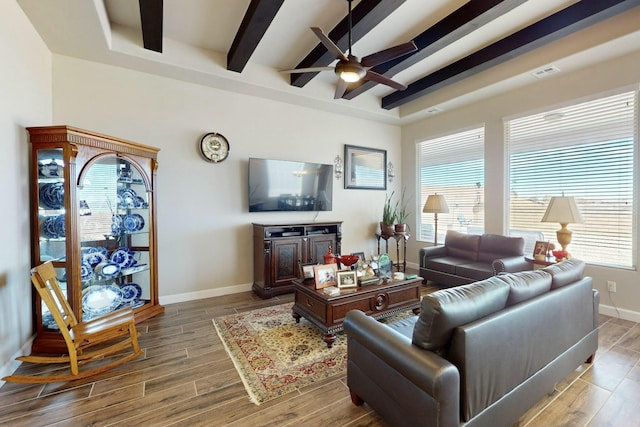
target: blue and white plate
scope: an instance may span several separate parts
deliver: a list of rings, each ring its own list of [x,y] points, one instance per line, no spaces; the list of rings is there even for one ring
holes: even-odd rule
[[[123,220],[122,216],[118,215],[113,215],[112,218],[111,230],[113,234],[119,234],[123,232],[124,230]]]
[[[122,269],[132,267],[135,263],[134,252],[130,249],[126,247],[120,247],[113,251],[110,257],[111,261],[119,265]]]
[[[125,231],[130,233],[134,232],[139,231],[144,227],[144,220],[142,216],[138,214],[128,214],[123,217],[123,224]]]
[[[92,267],[89,263],[85,262],[83,262],[81,266],[81,280],[83,281],[87,281],[91,279],[94,275],[94,271]]]
[[[95,266],[95,272],[100,275],[106,278],[109,278],[117,276],[120,273],[121,269],[120,265],[111,261],[107,260]]]
[[[87,289],[82,298],[82,307],[84,312],[91,316],[101,316],[114,310],[122,303],[122,296],[119,287],[112,284],[113,285],[99,286],[92,286]]]
[[[122,296],[122,303],[131,303],[136,301],[142,294],[142,290],[139,284],[133,283],[129,283],[121,286],[120,288]]]

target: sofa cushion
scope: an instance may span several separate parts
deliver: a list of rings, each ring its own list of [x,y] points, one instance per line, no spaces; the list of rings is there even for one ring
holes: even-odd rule
[[[412,342],[423,349],[433,351],[441,355],[446,355],[448,345],[454,329],[459,326],[481,318],[504,308],[509,292],[509,286],[502,280],[495,276],[485,280],[466,285],[440,290],[424,296],[421,305],[421,311],[414,328]]]
[[[476,262],[468,263],[468,262],[463,264],[455,266],[455,274],[460,276],[469,278],[477,281],[486,279],[494,275],[493,267],[490,263],[482,262]]]
[[[478,261],[491,262],[496,259],[506,257],[523,255],[525,240],[521,237],[510,237],[493,234],[485,234],[481,236],[479,246]]]
[[[466,259],[463,259],[454,257],[445,257],[431,258],[425,259],[424,268],[443,272],[452,274],[456,274],[456,266],[470,262]]]
[[[447,249],[447,256],[461,258],[473,261],[477,261],[477,255],[481,236],[462,233],[452,230],[448,230],[445,239],[445,246]]]
[[[529,271],[505,274],[501,274],[496,277],[502,280],[510,286],[510,290],[506,305],[507,307],[529,299],[547,292],[550,290],[552,279],[550,274],[542,270],[537,270],[533,271]]]
[[[542,269],[552,275],[551,289],[555,289],[576,281],[580,280],[583,276],[585,265],[583,261],[576,259],[569,259]]]

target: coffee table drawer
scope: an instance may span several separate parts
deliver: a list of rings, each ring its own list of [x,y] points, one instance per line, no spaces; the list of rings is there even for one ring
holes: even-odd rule
[[[323,322],[326,322],[326,306],[323,301],[317,299],[310,296],[306,294],[300,293],[295,293],[295,306],[307,312],[317,319]]]

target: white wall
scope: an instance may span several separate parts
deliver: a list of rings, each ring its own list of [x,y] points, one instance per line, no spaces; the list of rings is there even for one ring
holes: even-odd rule
[[[3,204],[0,213],[2,243],[0,247],[0,378],[14,369],[11,360],[21,351],[21,346],[28,342],[32,332],[31,312],[30,253],[29,190],[28,183],[29,149],[25,127],[40,124],[49,124],[51,119],[52,90],[51,86],[51,54],[15,2],[3,2],[0,18],[0,56],[2,63],[0,71],[0,141],[2,164],[0,168],[0,179]]]
[[[402,134],[403,145],[402,150],[403,168],[402,177],[412,194],[416,194],[416,171],[415,148],[416,142],[449,133],[478,124],[485,124],[485,219],[485,228],[487,232],[502,234],[508,227],[505,220],[506,212],[504,156],[504,142],[503,119],[516,115],[543,110],[589,97],[595,94],[603,94],[622,87],[637,88],[640,77],[640,51],[576,72],[547,78],[534,85],[463,108],[434,116],[428,119],[403,127]],[[640,273],[636,271],[592,266],[588,266],[586,272],[594,278],[594,285],[601,293],[602,311],[612,315],[618,315],[613,307],[614,303],[620,308],[620,316],[640,322]],[[410,261],[417,264],[419,248],[431,243],[410,241]],[[609,295],[606,289],[606,280],[617,281],[617,293]],[[640,259],[636,259],[636,265],[640,265]],[[635,239],[640,242],[640,234]]]
[[[316,213],[247,213],[247,162],[249,157],[301,160],[332,164],[336,155],[343,155],[344,143],[388,150],[389,160],[400,167],[400,127],[319,111],[234,93],[54,54],[53,67],[54,95],[53,120],[55,124],[66,124],[135,141],[160,148],[158,173],[159,287],[161,303],[225,293],[240,289],[250,289],[253,278],[252,222],[283,223],[294,221],[314,221]],[[341,181],[334,180],[334,211],[319,213],[317,220],[343,220],[343,253],[363,251],[369,255],[376,249],[375,232],[380,219],[385,191],[345,190]],[[204,133],[214,131],[226,135],[231,147],[229,158],[220,164],[211,164],[201,158],[196,144]],[[389,189],[398,192],[400,185],[397,179]]]

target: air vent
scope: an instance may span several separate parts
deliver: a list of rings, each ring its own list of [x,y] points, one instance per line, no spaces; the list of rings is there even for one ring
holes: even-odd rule
[[[537,70],[532,73],[536,78],[544,78],[550,75],[560,72],[560,69],[555,66],[549,66],[544,68]]]

